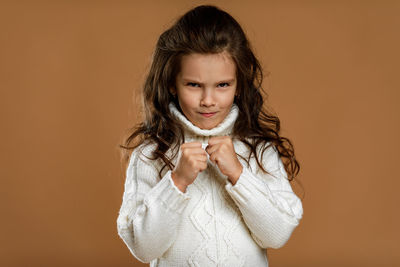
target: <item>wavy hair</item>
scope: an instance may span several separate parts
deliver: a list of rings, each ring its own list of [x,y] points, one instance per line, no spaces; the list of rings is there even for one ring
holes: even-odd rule
[[[290,182],[296,177],[301,167],[295,157],[293,145],[289,139],[279,135],[280,127],[280,119],[263,107],[264,102],[262,93],[266,94],[262,87],[263,75],[261,65],[252,51],[251,46],[244,32],[238,22],[226,12],[213,5],[201,5],[190,10],[178,19],[175,24],[160,35],[153,54],[151,66],[143,87],[143,106],[145,113],[144,121],[131,128],[131,133],[124,141],[124,145],[119,145],[124,151],[124,159],[127,163],[129,156],[129,152],[145,142],[156,144],[156,148],[152,152],[152,160],[162,159],[164,166],[159,172],[160,179],[163,168],[168,167],[171,171],[175,166],[165,154],[170,148],[177,155],[180,144],[184,143],[183,128],[171,113],[168,106],[169,102],[173,101],[179,107],[177,100],[170,92],[168,88],[175,87],[175,79],[180,70],[180,61],[182,56],[194,53],[199,53],[203,54],[227,52],[235,62],[237,71],[237,95],[234,101],[239,108],[239,114],[233,129],[233,135],[250,149],[249,157],[245,159],[248,164],[250,157],[253,153],[257,163],[263,172],[267,173],[261,163],[256,151],[257,146],[262,145],[261,157],[266,149],[271,145],[275,145],[282,160]]]

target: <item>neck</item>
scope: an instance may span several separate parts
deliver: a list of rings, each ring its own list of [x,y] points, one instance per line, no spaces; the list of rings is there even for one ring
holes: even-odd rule
[[[188,120],[178,109],[172,101],[169,106],[171,112],[181,123],[184,129],[185,142],[189,142],[198,141],[202,143],[207,143],[209,137],[216,136],[222,136],[231,135],[233,130],[234,124],[239,114],[239,110],[236,104],[233,104],[229,113],[220,124],[213,128],[208,130],[206,129],[201,129]]]

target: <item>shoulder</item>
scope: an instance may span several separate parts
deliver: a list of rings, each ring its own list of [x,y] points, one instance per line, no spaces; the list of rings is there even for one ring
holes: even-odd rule
[[[157,169],[159,164],[159,160],[153,160],[153,152],[157,147],[158,146],[154,143],[144,142],[135,148],[131,153],[129,160],[128,169],[131,168],[138,168],[140,171],[140,168],[152,168]]]
[[[271,142],[261,142],[261,143],[256,146],[258,147],[254,147],[258,157],[261,158],[262,156],[266,156],[269,157],[277,154],[278,153],[277,149],[273,143]],[[236,139],[234,143],[235,143],[235,151],[247,154],[245,153],[250,153],[251,150],[247,144],[246,144],[242,141],[238,139]],[[254,140],[250,138],[245,138],[245,139],[248,143],[253,144]],[[251,157],[253,158],[255,156],[254,153]]]
[[[265,142],[258,145],[256,150],[258,154],[258,156],[263,157],[263,158],[266,157],[270,159],[277,157],[279,154],[277,149],[275,145],[271,142]]]
[[[150,158],[152,157],[152,153],[157,147],[156,143],[147,141],[145,141],[139,145],[132,150],[130,157],[131,159],[133,158],[137,158],[139,157],[141,159],[146,158]]]
[[[265,170],[267,170],[272,176],[277,177],[283,177],[287,178],[287,173],[286,171],[278,150],[276,146],[272,143],[271,142],[267,142],[267,143],[260,147],[258,150],[259,159],[263,166]]]
[[[257,172],[261,171],[256,161],[256,156],[263,167],[265,169],[269,172],[275,172],[282,167],[281,160],[278,151],[276,147],[272,142],[268,141],[269,142],[263,142],[259,144],[255,148],[256,154],[252,153],[250,157],[248,156],[251,152],[250,148],[242,142],[238,142],[234,149],[238,148],[238,152],[242,155],[249,159],[249,163],[250,167],[253,171]],[[253,139],[252,141],[251,138],[246,138],[246,142],[253,143]]]

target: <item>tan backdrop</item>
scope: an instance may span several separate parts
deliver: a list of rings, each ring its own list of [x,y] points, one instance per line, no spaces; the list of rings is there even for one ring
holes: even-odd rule
[[[400,218],[398,204],[399,178],[399,93],[400,1],[162,1],[2,1],[0,7],[1,169],[0,266],[146,266],[135,260],[117,234],[116,221],[123,194],[124,171],[120,165],[118,145],[126,131],[137,119],[137,94],[150,63],[151,54],[158,36],[181,14],[200,3],[215,3],[232,14],[241,23],[265,69],[271,72],[265,83],[269,96],[268,102],[282,120],[282,134],[293,141],[301,166],[299,178],[305,188],[304,217],[287,244],[281,250],[268,249],[270,266],[400,266],[400,257],[398,251]]]

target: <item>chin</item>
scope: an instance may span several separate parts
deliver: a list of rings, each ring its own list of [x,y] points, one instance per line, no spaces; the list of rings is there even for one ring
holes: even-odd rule
[[[203,125],[200,127],[198,127],[205,130],[209,130],[212,129],[218,125],[219,124],[210,124],[212,125],[208,124],[210,125]]]

